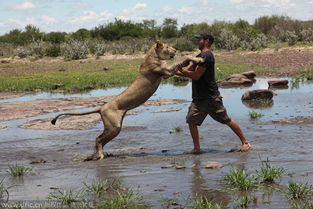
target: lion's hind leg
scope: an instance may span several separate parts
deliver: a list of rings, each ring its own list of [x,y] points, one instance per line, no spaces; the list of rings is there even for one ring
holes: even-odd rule
[[[96,138],[96,141],[94,149],[94,153],[86,158],[85,161],[93,160],[97,160],[105,158],[105,155],[103,149],[104,145],[111,141],[114,138],[120,133],[122,124],[123,118],[126,112],[127,111],[113,111],[111,110],[109,114],[106,114],[106,112],[101,112],[101,115],[104,125],[105,128],[102,134]]]

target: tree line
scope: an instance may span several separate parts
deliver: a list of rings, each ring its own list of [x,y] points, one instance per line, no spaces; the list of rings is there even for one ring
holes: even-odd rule
[[[74,32],[69,33],[63,32],[51,32],[47,33],[43,32],[37,27],[33,25],[27,25],[24,30],[14,29],[5,34],[0,37],[0,44],[9,44],[15,47],[20,46],[25,46],[35,43],[42,42],[60,52],[61,46],[63,44],[75,41],[91,42],[115,42],[128,41],[136,39],[143,39],[154,40],[158,39],[169,40],[175,40],[174,43],[179,50],[192,50],[194,44],[192,43],[194,34],[207,30],[211,31],[215,37],[215,47],[230,50],[240,48],[254,50],[265,47],[270,43],[283,42],[287,42],[292,45],[299,41],[309,43],[313,43],[313,20],[307,21],[302,21],[293,19],[287,16],[271,15],[273,16],[264,16],[257,18],[252,25],[246,20],[240,19],[234,22],[226,21],[215,21],[211,24],[205,22],[190,24],[185,24],[179,29],[177,19],[169,18],[164,18],[162,25],[157,25],[155,20],[144,20],[139,23],[117,19],[107,24],[100,25],[89,30],[82,28]],[[6,53],[0,50],[0,55]]]

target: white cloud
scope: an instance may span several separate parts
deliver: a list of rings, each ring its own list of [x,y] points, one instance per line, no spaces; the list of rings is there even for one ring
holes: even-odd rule
[[[193,10],[191,7],[186,7],[178,9],[179,12],[183,14],[191,14]]]
[[[57,22],[56,21],[56,19],[52,17],[48,16],[42,16],[42,20],[47,23],[50,24]]]
[[[83,11],[83,15],[80,16],[72,19],[72,20],[69,21],[70,23],[78,25],[82,25],[83,23],[90,22],[101,22],[109,19],[114,16],[113,15],[107,11],[103,11],[99,13],[99,14],[93,11],[89,10],[90,11]]]
[[[77,9],[85,9],[90,7],[88,4],[80,2],[70,5],[70,8]]]
[[[31,2],[24,2],[24,3],[16,5],[17,6],[13,7],[13,10],[22,10],[33,9],[37,7]]]
[[[147,5],[142,3],[137,3],[134,7],[134,9],[143,9],[147,8]]]

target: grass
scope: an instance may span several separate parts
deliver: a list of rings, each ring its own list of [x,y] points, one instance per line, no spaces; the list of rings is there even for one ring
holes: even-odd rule
[[[245,195],[246,196],[243,196],[236,201],[236,202],[239,206],[241,208],[248,208],[248,205],[252,202],[253,198]]]
[[[16,164],[12,166],[9,166],[8,170],[7,171],[11,176],[16,177],[20,177],[25,175],[26,174],[31,172],[32,170],[32,168],[26,167],[22,165]]]
[[[141,60],[137,59],[132,60],[106,61],[92,61],[84,63],[77,61],[63,62],[65,61],[46,63],[48,62],[39,62],[19,64],[10,64],[10,68],[17,69],[8,72],[0,71],[0,91],[32,91],[39,89],[47,91],[51,91],[55,88],[55,84],[64,84],[64,87],[59,88],[68,92],[75,91],[83,91],[98,88],[102,88],[122,86],[129,84],[134,80],[137,74]],[[108,71],[102,70],[104,66],[108,66],[112,69]],[[59,71],[62,67],[66,71]]]
[[[92,184],[89,185],[85,182],[83,183],[85,187],[87,192],[91,192],[93,194],[97,196],[95,197],[99,197],[105,194],[108,189],[109,185],[108,187],[108,183],[107,181],[97,180],[95,181],[93,181]]]
[[[302,199],[306,198],[310,196],[312,196],[313,189],[312,185],[308,185],[308,183],[299,183],[292,181],[291,180],[288,184],[287,191],[287,195],[289,198],[290,199]]]
[[[252,120],[257,119],[265,115],[262,115],[264,114],[254,111],[250,111],[249,114],[250,119]]]
[[[87,91],[92,89],[127,86],[136,78],[142,59],[108,60],[92,60],[81,62],[76,60],[72,61],[55,60],[51,59],[44,59],[34,62],[25,62],[9,63],[3,66],[4,70],[0,72],[0,91],[34,91],[39,89],[45,91],[52,91],[56,89],[56,84],[63,84],[63,87],[58,87],[58,90],[63,90],[66,92],[72,92]],[[249,70],[248,65],[218,64],[216,68],[216,79],[223,79],[234,73],[240,73]],[[164,81],[184,85],[188,80],[176,76]],[[102,70],[105,66],[111,69],[107,71]],[[59,69],[65,69],[62,71]]]
[[[77,192],[76,193],[71,190],[60,190],[60,189],[56,191],[58,192],[50,193],[47,199],[55,201],[59,201],[63,204],[67,205],[71,205],[74,203],[79,203],[83,202],[83,198],[82,198],[86,191],[85,190],[81,190]]]
[[[182,127],[178,126],[179,127],[175,127],[174,129],[176,133],[178,133],[182,132]]]
[[[3,180],[4,182],[3,178],[0,182],[0,203],[1,201],[1,200],[5,200],[7,202],[9,198],[9,193],[8,191],[9,187],[5,186]],[[5,198],[6,195],[6,200]]]
[[[191,199],[192,204],[191,209],[221,209],[225,208],[220,204],[216,203],[214,203],[205,197],[200,197],[202,198],[195,198]]]
[[[148,204],[147,204],[143,201],[143,197],[132,191],[128,191],[127,193],[119,193],[118,191],[117,195],[115,195],[109,198],[104,200],[101,204],[96,207],[98,209],[143,209],[150,208]]]
[[[285,172],[284,168],[280,167],[275,167],[271,165],[267,162],[264,162],[259,170],[257,170],[258,177],[262,179],[262,182],[266,183],[266,182],[270,183],[274,183],[277,180],[282,177],[282,176]]]
[[[228,173],[224,175],[223,180],[230,186],[236,189],[243,190],[248,190],[256,186],[257,184],[253,176],[252,176],[244,170],[240,169],[232,168]]]

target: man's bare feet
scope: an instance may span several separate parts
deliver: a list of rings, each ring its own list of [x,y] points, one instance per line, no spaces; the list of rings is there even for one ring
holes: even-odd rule
[[[243,144],[240,150],[243,152],[244,152],[248,151],[251,147],[251,144],[248,142],[247,142]]]
[[[242,144],[241,148],[234,148],[229,151],[230,152],[246,152],[252,147],[250,143],[246,142],[247,143]]]
[[[201,154],[201,150],[196,148],[193,149],[188,153],[193,154]]]

